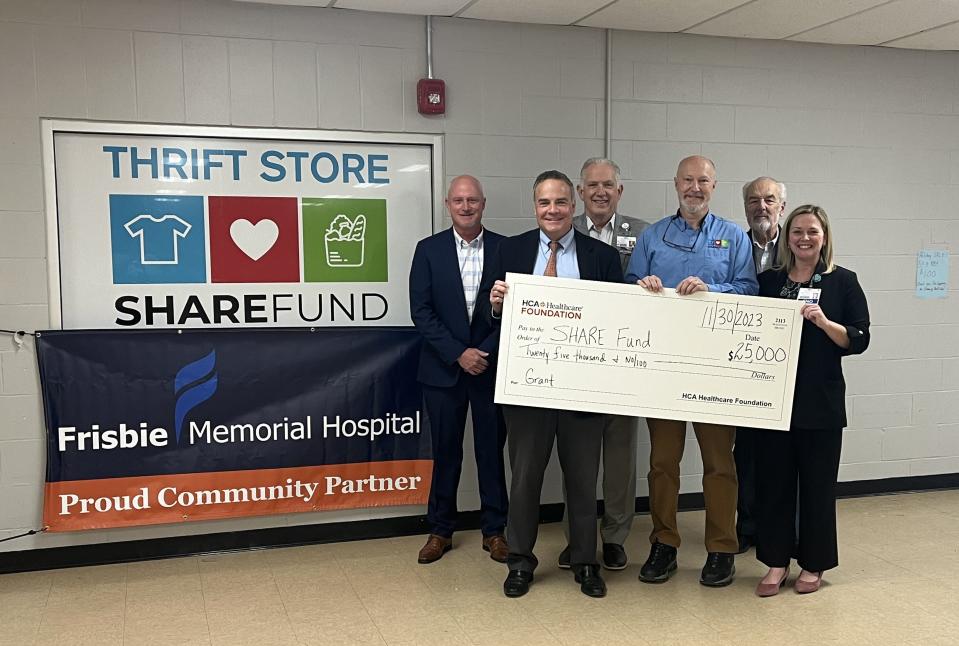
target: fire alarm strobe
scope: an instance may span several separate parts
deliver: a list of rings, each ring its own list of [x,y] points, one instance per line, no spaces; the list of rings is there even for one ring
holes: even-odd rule
[[[417,89],[417,101],[419,113],[426,115],[445,114],[445,81],[438,79],[427,78],[418,80]]]

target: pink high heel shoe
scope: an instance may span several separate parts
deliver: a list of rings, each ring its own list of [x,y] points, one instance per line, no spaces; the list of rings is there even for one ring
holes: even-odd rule
[[[756,586],[755,594],[759,597],[769,597],[777,595],[780,590],[785,584],[789,574],[789,567],[787,566],[781,579],[776,583],[762,583],[762,581]]]
[[[813,593],[819,590],[821,586],[823,572],[817,572],[815,581],[805,581],[798,577],[793,586],[795,590],[798,594],[806,594]],[[800,578],[804,571],[804,570],[800,574]]]

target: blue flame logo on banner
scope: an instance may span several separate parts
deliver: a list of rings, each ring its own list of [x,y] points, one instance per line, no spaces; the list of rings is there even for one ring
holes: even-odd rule
[[[215,350],[204,357],[186,365],[177,372],[174,383],[174,391],[176,395],[175,416],[175,433],[178,444],[180,439],[183,420],[188,412],[201,403],[211,398],[217,389],[218,381],[218,376],[214,371],[216,359],[216,354]]]

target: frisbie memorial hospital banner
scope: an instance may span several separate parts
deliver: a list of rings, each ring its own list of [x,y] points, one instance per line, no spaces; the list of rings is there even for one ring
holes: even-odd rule
[[[44,522],[51,532],[307,511],[426,503],[431,477],[430,441],[418,383],[411,378],[418,360],[418,335],[414,329],[377,328],[361,331],[337,328],[321,329],[184,331],[52,331],[39,334],[37,344],[48,436]]]
[[[442,193],[440,136],[105,123],[46,120],[42,123],[52,326],[64,330],[41,333],[37,343],[48,435],[48,462],[44,520],[51,530],[69,530],[328,509],[426,503],[431,469],[428,426],[415,377],[418,337],[410,325],[407,278],[416,241],[432,233],[433,215]]]

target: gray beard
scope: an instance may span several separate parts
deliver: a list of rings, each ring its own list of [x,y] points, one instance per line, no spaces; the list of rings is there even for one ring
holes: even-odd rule
[[[709,207],[709,203],[707,202],[694,206],[690,205],[685,202],[681,202],[682,208],[681,210],[685,213],[692,216],[699,216],[708,213]]]
[[[771,222],[767,219],[763,219],[761,220],[754,220],[750,227],[753,233],[764,238],[766,237],[771,228]]]

